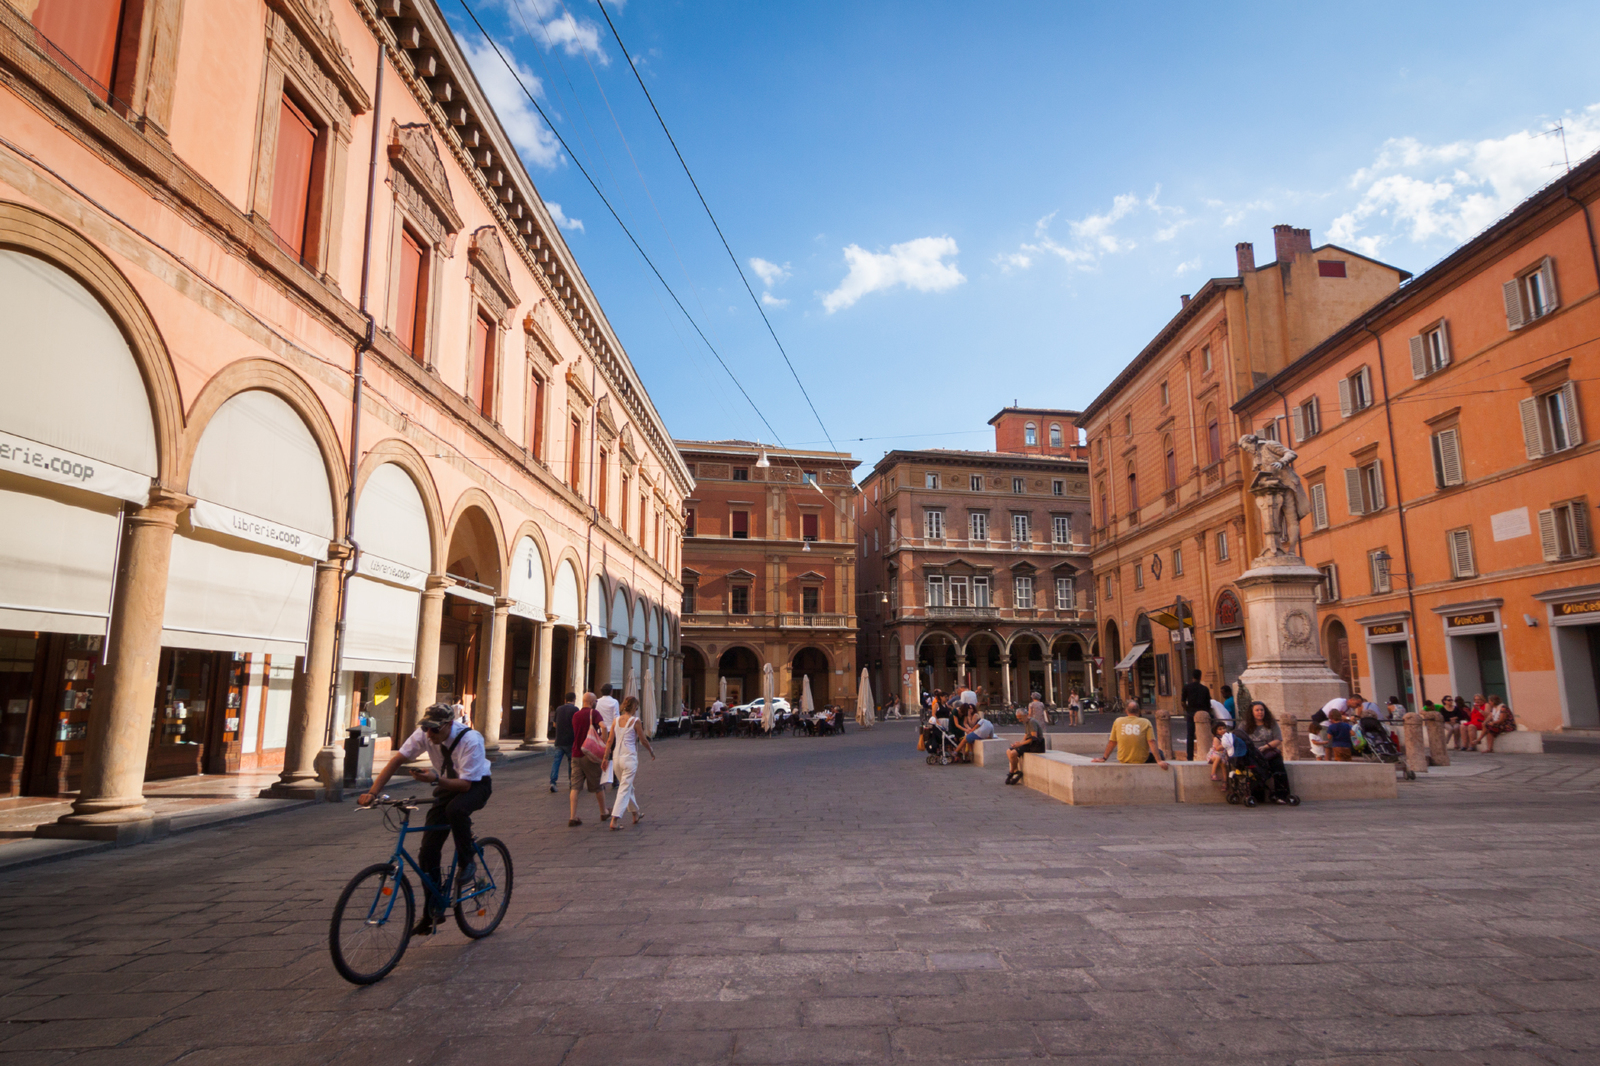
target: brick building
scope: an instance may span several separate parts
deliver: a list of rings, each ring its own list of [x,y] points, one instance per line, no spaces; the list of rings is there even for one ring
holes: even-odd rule
[[[685,504],[685,534],[682,567],[683,668],[681,698],[696,710],[710,704],[725,679],[732,703],[760,697],[763,664],[773,664],[777,694],[798,704],[803,677],[810,677],[814,701],[854,710],[856,699],[856,491],[852,472],[859,462],[846,452],[770,449],[743,441],[676,442],[697,483]]]
[[[1312,497],[1301,554],[1325,573],[1318,624],[1330,667],[1377,700],[1495,693],[1507,699],[1524,725],[1543,730],[1600,728],[1600,569],[1593,555],[1593,513],[1600,484],[1600,444],[1586,439],[1600,413],[1600,262],[1592,219],[1600,193],[1600,159],[1594,156],[1240,399],[1235,406],[1241,426],[1276,427],[1299,455],[1296,466]]]
[[[861,661],[871,669],[876,694],[914,704],[922,690],[952,690],[964,678],[994,701],[1019,702],[1034,690],[1059,703],[1072,688],[1087,692],[1095,688],[1093,590],[1088,567],[1088,480],[1075,411],[1011,407],[991,418],[996,440],[994,451],[945,450],[891,451],[878,462],[861,486],[862,603]]]
[[[153,828],[141,791],[144,778],[282,767],[281,794],[316,795],[318,752],[366,710],[386,745],[437,698],[469,698],[492,750],[509,737],[541,742],[550,706],[597,668],[675,687],[680,515],[691,480],[646,392],[434,0],[376,4],[363,0],[36,0],[0,4],[0,310],[6,325],[0,405],[0,743],[13,791],[79,794],[60,832],[136,838]]]
[[[1247,494],[1248,462],[1236,445],[1246,426],[1232,411],[1238,399],[1359,314],[1395,291],[1407,273],[1331,244],[1313,248],[1309,231],[1280,225],[1274,229],[1276,262],[1256,266],[1252,244],[1237,245],[1237,276],[1209,279],[1085,410],[1080,421],[1088,436],[1094,514],[1092,566],[1099,595],[1099,639],[1106,668],[1116,667],[1116,693],[1175,710],[1186,672],[1198,667],[1214,690],[1237,679],[1247,665],[1243,610],[1233,580],[1250,565],[1256,516]]]

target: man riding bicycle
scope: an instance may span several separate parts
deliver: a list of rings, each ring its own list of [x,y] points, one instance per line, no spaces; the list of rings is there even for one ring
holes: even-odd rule
[[[470,867],[474,853],[471,813],[485,807],[492,792],[491,769],[480,733],[458,720],[449,704],[437,703],[425,710],[419,727],[375,776],[372,786],[357,799],[360,806],[370,805],[394,773],[406,762],[427,752],[433,771],[410,770],[413,779],[434,784],[434,802],[425,819],[425,825],[442,827],[423,833],[417,864],[436,886],[444,885],[440,873],[443,843],[448,834],[455,840],[458,870]],[[430,935],[443,916],[427,905],[412,935]]]

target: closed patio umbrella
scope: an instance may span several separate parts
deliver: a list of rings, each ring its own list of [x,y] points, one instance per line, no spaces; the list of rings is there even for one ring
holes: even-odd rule
[[[773,705],[775,697],[775,689],[774,676],[772,664],[768,663],[763,665],[763,677],[762,684],[763,706],[761,718],[763,730],[770,731],[773,723]]]
[[[653,667],[647,664],[645,668],[643,695],[642,699],[643,707],[643,718],[648,734],[653,736],[656,728],[658,711],[656,689],[654,684]]]
[[[815,712],[815,703],[809,676],[802,674],[802,693],[801,700],[803,712],[809,715]]]
[[[727,680],[725,676],[719,676],[718,683],[718,701],[726,705],[727,701]]]
[[[864,667],[861,671],[858,689],[858,702],[857,721],[865,728],[871,728],[875,719],[873,695],[867,669]]]

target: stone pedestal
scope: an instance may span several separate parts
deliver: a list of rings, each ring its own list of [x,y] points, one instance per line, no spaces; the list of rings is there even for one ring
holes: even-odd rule
[[[1322,575],[1296,556],[1280,554],[1258,557],[1237,582],[1246,617],[1248,666],[1239,680],[1247,687],[1251,698],[1265,703],[1278,718],[1305,721],[1330,699],[1346,694],[1344,682],[1330,669],[1321,650],[1316,621],[1315,589]],[[1236,713],[1248,721],[1249,708],[1241,705]]]

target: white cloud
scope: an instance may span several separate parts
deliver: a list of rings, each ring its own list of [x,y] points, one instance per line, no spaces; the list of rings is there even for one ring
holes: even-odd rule
[[[1355,206],[1334,219],[1328,230],[1329,240],[1372,256],[1397,239],[1423,244],[1441,240],[1459,244],[1480,232],[1536,190],[1562,174],[1562,141],[1545,127],[1519,131],[1504,137],[1430,145],[1407,136],[1386,141],[1371,165],[1356,171],[1349,184],[1361,194]],[[1575,161],[1600,148],[1600,103],[1564,117],[1568,155]]]
[[[555,167],[561,156],[560,147],[553,133],[535,111],[522,86],[537,97],[543,97],[542,81],[512,57],[507,56],[517,73],[514,77],[489,42],[471,35],[462,35],[458,39],[478,81],[511,141],[527,162],[548,169]]]
[[[1179,264],[1175,270],[1174,275],[1180,277],[1192,271],[1198,270],[1202,265],[1202,260],[1199,256],[1193,259]]]
[[[779,308],[787,306],[791,300],[784,298],[779,298],[775,297],[769,292],[763,292],[761,299],[763,304],[772,307]]]
[[[752,257],[749,261],[750,266],[762,280],[764,286],[771,288],[791,276],[790,264],[786,263],[781,266],[758,257]]]
[[[508,23],[515,29],[520,29],[547,50],[559,48],[567,55],[583,55],[591,57],[603,65],[609,65],[609,57],[601,45],[601,28],[592,20],[575,18],[560,0],[504,0],[503,6],[512,13]]]
[[[552,201],[545,201],[545,205],[557,225],[562,229],[570,231],[584,232],[584,222],[580,219],[570,218],[566,216],[560,204]]]
[[[887,253],[872,253],[852,243],[843,250],[850,271],[836,290],[823,295],[823,306],[829,314],[851,306],[865,295],[901,285],[923,292],[942,292],[966,281],[954,262],[943,261],[958,254],[957,242],[948,236],[919,238],[891,246]]]
[[[1160,243],[1171,240],[1183,229],[1193,223],[1183,208],[1159,203],[1160,189],[1158,185],[1147,198],[1129,192],[1115,196],[1109,208],[1066,222],[1068,238],[1060,241],[1050,232],[1058,211],[1046,215],[1035,224],[1033,240],[1022,242],[1016,252],[1000,254],[994,260],[1004,272],[1029,269],[1039,257],[1050,256],[1083,270],[1093,269],[1103,256],[1126,253],[1138,247],[1138,240],[1119,231],[1119,223],[1140,212],[1166,223],[1151,233],[1151,239]]]

